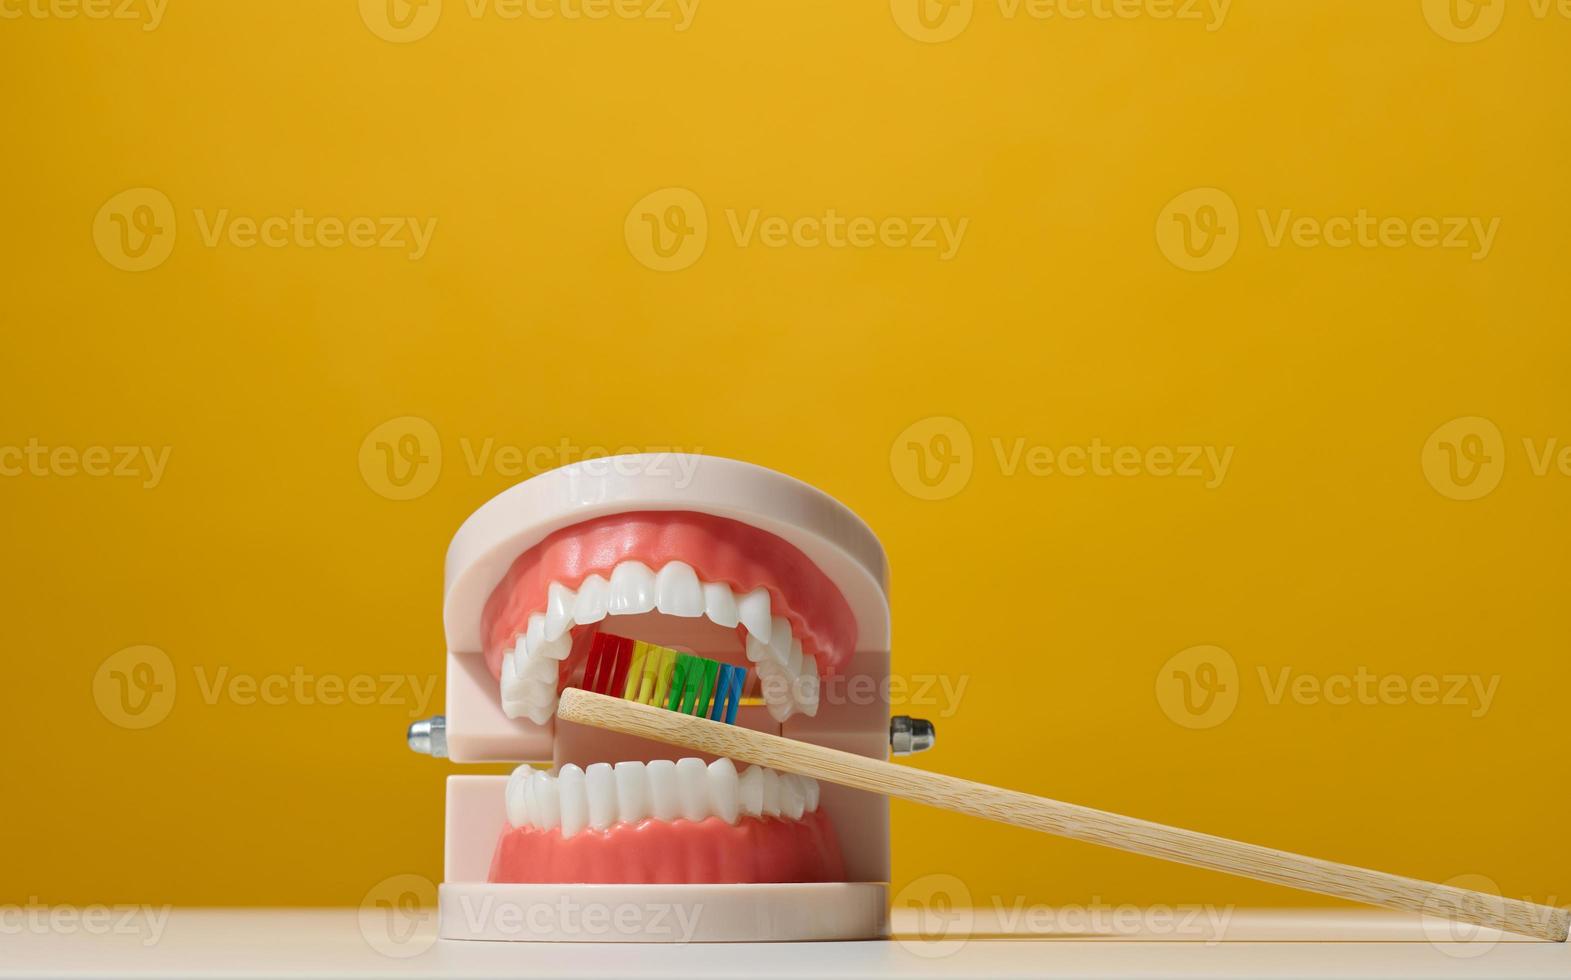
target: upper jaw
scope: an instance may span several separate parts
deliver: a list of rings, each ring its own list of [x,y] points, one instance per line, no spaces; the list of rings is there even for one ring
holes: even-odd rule
[[[632,635],[664,619],[705,624],[710,630],[676,629],[686,645],[721,643],[720,649],[703,652],[749,663],[759,674],[763,704],[777,723],[799,713],[812,717],[818,712],[820,675],[834,671],[850,657],[857,626],[843,595],[806,556],[783,540],[746,523],[705,514],[666,511],[613,514],[559,530],[517,558],[485,604],[482,623],[487,662],[497,678],[504,714],[543,725],[553,716],[560,688],[571,685],[590,635],[600,628]]]
[[[722,457],[650,453],[586,460],[538,475],[504,490],[468,515],[446,550],[442,614],[447,653],[446,740],[449,757],[458,762],[599,761],[607,735],[505,715],[498,685],[504,652],[516,650],[516,633],[499,636],[486,630],[498,621],[485,615],[499,585],[523,555],[558,532],[587,521],[638,512],[683,511],[738,521],[786,541],[831,582],[834,594],[855,615],[840,648],[851,653],[834,661],[818,651],[796,621],[788,619],[805,655],[812,653],[821,674],[853,674],[879,680],[887,676],[890,635],[887,556],[869,526],[829,494],[791,477],[747,462]],[[782,725],[774,722],[763,705],[743,707],[737,723],[811,740],[831,739],[839,747],[879,757],[887,750],[888,707],[877,699],[823,699],[816,718],[797,713]],[[701,628],[717,635],[738,664],[753,667],[746,659],[744,631],[724,629],[705,617],[680,618],[655,611],[641,616],[608,617],[596,626],[667,646],[682,646],[683,632]],[[521,611],[520,631],[527,634],[529,614],[546,610],[548,584],[541,581],[538,606]],[[689,560],[702,580],[717,581],[713,571]],[[581,578],[557,576],[565,588],[578,592]],[[875,877],[888,871],[871,865],[863,872]],[[628,745],[626,758],[639,757],[640,747]],[[743,595],[755,586],[731,581]],[[666,563],[644,562],[656,573]],[[793,605],[799,589],[787,587]],[[812,636],[824,630],[815,620]],[[608,581],[613,562],[601,573]]]

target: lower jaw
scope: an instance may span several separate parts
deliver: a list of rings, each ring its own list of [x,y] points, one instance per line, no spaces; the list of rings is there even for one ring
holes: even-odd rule
[[[524,827],[507,829],[499,839],[489,875],[491,883],[684,884],[816,882],[845,880],[844,866],[835,833],[822,809],[796,820],[771,817],[741,817],[734,826],[714,816],[699,822],[646,820],[601,830],[587,829],[565,840],[559,831]]]

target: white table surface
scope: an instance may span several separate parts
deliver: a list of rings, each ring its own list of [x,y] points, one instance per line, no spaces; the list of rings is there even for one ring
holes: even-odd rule
[[[393,944],[354,909],[237,909],[111,910],[87,924],[11,906],[0,924],[0,976],[244,976],[661,977],[1086,976],[1099,977],[1571,977],[1571,947],[1495,934],[1467,942],[1447,942],[1449,925],[1381,911],[1230,910],[1220,939],[1204,924],[1188,931],[1137,924],[1086,932],[1067,925],[1081,919],[1047,910],[1034,918],[1035,934],[1007,935],[1008,926],[977,912],[967,931],[924,942],[897,915],[895,939],[880,942],[718,945],[488,943],[439,941],[430,936],[434,912],[416,912],[414,929]]]

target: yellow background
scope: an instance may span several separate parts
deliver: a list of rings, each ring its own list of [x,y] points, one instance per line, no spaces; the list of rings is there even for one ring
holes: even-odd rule
[[[47,6],[0,23],[3,341],[0,444],[171,447],[161,481],[68,475],[64,465],[2,479],[7,717],[3,901],[352,905],[389,874],[440,876],[443,764],[407,752],[401,731],[419,705],[248,704],[202,691],[214,676],[411,674],[441,686],[441,555],[463,517],[520,476],[469,463],[478,447],[679,447],[754,460],[821,486],[860,513],[884,540],[893,565],[897,671],[968,683],[923,767],[1429,879],[1484,874],[1509,895],[1562,903],[1571,883],[1563,826],[1571,476],[1535,473],[1523,440],[1571,439],[1566,92],[1571,90],[1571,21],[1514,2],[1491,36],[1460,44],[1431,27],[1419,2],[1234,3],[1217,29],[1183,18],[1040,19],[982,0],[950,41],[917,41],[883,1],[703,2],[688,30],[648,19],[479,16],[450,0],[427,37],[386,41],[352,0],[244,4],[171,2],[159,24],[53,16]],[[897,880],[959,875],[975,902],[1308,904],[1308,896],[896,804]],[[1257,213],[1500,218],[1492,251],[1269,246]],[[942,216],[969,221],[960,249],[767,247],[734,239],[726,215],[823,215]],[[199,221],[230,215],[417,216],[438,221],[429,250],[205,245]],[[1286,669],[1320,680],[1350,674],[1499,676],[1488,712],[1452,705],[1271,702],[1258,676]],[[1007,473],[995,447],[1207,446],[1234,451],[1224,479]],[[1169,262],[1155,229],[1169,201],[1194,188],[1218,188],[1238,209],[1236,255],[1207,273]],[[635,203],[664,187],[690,190],[708,214],[703,255],[677,272],[652,272],[623,232]],[[126,189],[153,188],[170,200],[177,234],[166,261],[124,272],[94,242],[99,208]],[[443,448],[439,478],[413,500],[389,500],[359,460],[368,432],[406,415],[428,423]],[[1499,486],[1475,500],[1452,499],[1425,466],[1425,440],[1449,420],[1478,416],[1498,428]],[[1238,672],[1232,713],[1209,728],[1180,725],[1163,705],[1174,656],[1201,644],[1222,648]],[[116,725],[109,657],[139,644],[165,651],[175,686],[166,718],[141,730]],[[922,499],[900,433],[935,416],[957,419],[971,439],[969,482],[941,499]]]

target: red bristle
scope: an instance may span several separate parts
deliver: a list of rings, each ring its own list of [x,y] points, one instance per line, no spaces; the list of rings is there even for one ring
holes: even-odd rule
[[[586,690],[599,693],[600,689],[598,685],[600,674],[607,659],[607,654],[614,652],[614,636],[598,632],[593,639],[585,666],[581,687]]]
[[[623,637],[616,637],[617,643],[614,656],[614,660],[609,671],[610,681],[609,687],[601,692],[618,698],[624,693],[627,676],[629,670],[634,643],[631,639]]]

